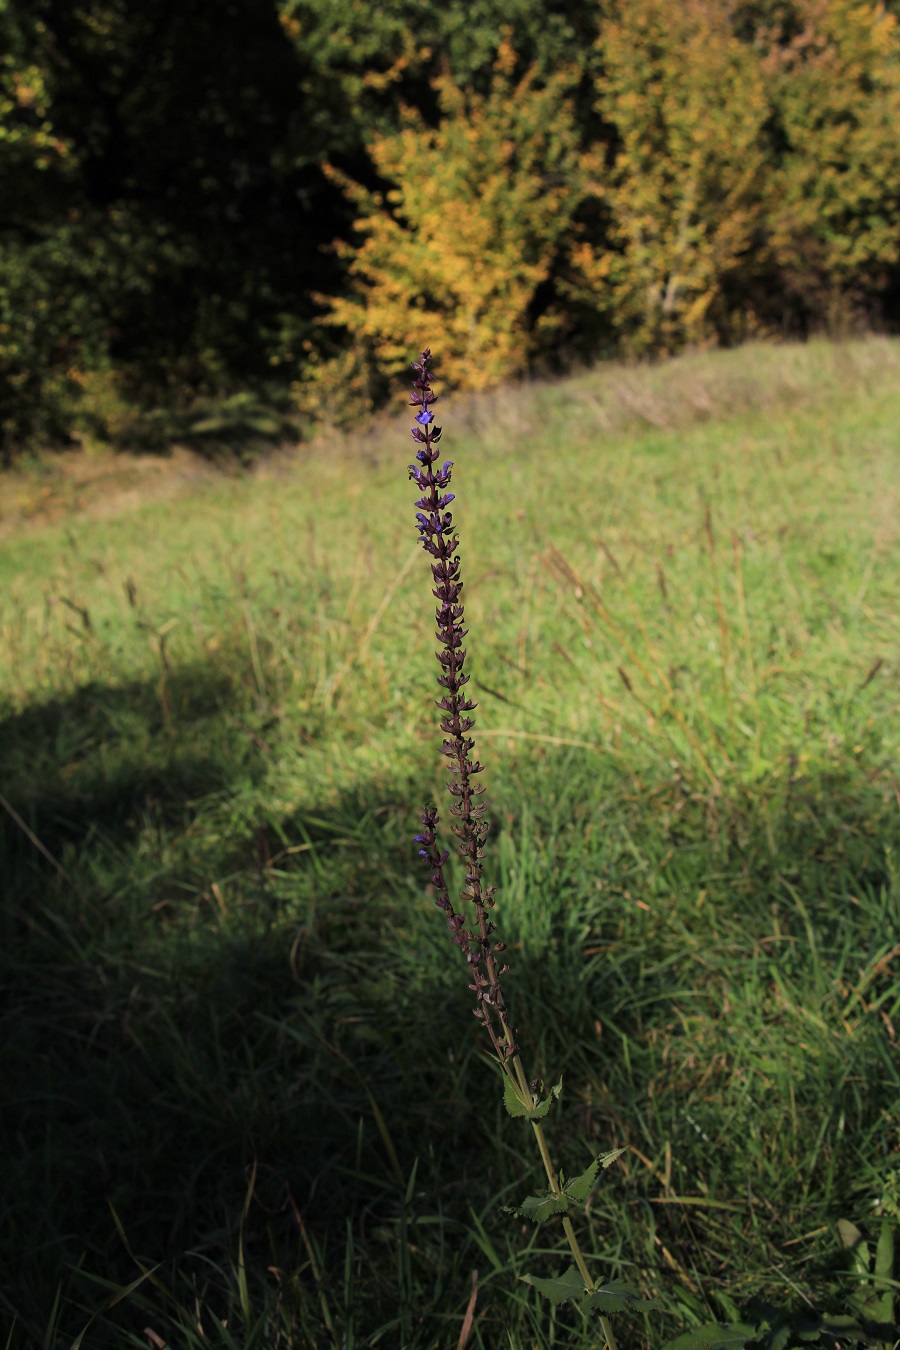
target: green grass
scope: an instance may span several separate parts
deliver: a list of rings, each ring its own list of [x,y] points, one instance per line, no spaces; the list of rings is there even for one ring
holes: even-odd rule
[[[454,1349],[478,1272],[470,1349],[594,1346],[576,1310],[552,1310],[515,1276],[558,1271],[564,1245],[553,1225],[528,1231],[499,1212],[540,1182],[525,1124],[504,1117],[496,1072],[484,1060],[457,955],[427,894],[410,839],[422,800],[441,797],[427,560],[414,545],[407,417],[357,439],[316,444],[262,472],[150,505],[23,531],[0,545],[0,845],[3,855],[0,1308],[12,1329],[8,1347],[66,1348],[95,1315],[83,1345]],[[550,1123],[553,1154],[570,1174],[604,1148],[633,1147],[605,1176],[581,1224],[593,1268],[660,1296],[660,1311],[615,1319],[620,1347],[647,1347],[755,1299],[786,1309],[844,1310],[860,1283],[834,1232],[840,1218],[871,1234],[900,1197],[900,797],[896,772],[900,590],[900,344],[877,341],[689,356],[655,370],[610,369],[442,406],[461,534],[478,743],[490,802],[489,878],[501,883],[497,920],[512,950],[508,991],[530,1073],[565,1077],[563,1104]]]

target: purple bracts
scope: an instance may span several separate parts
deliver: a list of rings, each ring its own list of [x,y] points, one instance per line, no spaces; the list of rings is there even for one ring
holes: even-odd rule
[[[438,400],[431,387],[431,353],[427,348],[412,366],[416,376],[409,405],[418,408],[412,438],[421,446],[408,473],[422,494],[416,503],[416,520],[422,546],[434,561],[431,567],[436,601],[438,683],[446,692],[436,703],[444,714],[439,724],[446,737],[440,752],[448,758],[448,791],[454,799],[449,811],[457,820],[451,828],[459,841],[458,851],[465,864],[465,887],[460,896],[475,907],[475,932],[468,930],[464,917],[453,909],[443,870],[449,855],[438,848],[435,831],[439,818],[436,806],[429,806],[422,812],[423,833],[415,837],[420,856],[428,863],[438,906],[444,910],[453,940],[467,957],[476,1002],[475,1015],[484,1021],[497,1054],[506,1059],[517,1052],[499,980],[509,967],[498,968],[496,956],[505,946],[491,941],[495,926],[486,912],[494,906],[494,887],[483,885],[483,844],[488,832],[484,805],[476,800],[485,789],[474,781],[483,766],[470,756],[476,744],[467,734],[475,723],[467,714],[477,706],[461,692],[471,677],[463,670],[467,654],[462,645],[465,635],[458,538],[451,513],[445,509],[455,498],[445,491],[451,480],[452,461],[435,468],[442,429],[435,425],[430,407]]]

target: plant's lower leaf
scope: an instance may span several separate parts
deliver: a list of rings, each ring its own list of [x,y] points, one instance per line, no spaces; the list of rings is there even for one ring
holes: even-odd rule
[[[564,1213],[569,1209],[567,1199],[555,1197],[549,1190],[540,1194],[527,1197],[519,1207],[507,1207],[505,1212],[519,1217],[526,1218],[536,1223],[541,1223],[555,1214]]]
[[[595,1183],[599,1169],[599,1159],[595,1159],[583,1173],[566,1181],[564,1187],[565,1194],[572,1200],[580,1203],[587,1199]]]
[[[585,1290],[584,1281],[574,1265],[568,1268],[561,1276],[550,1279],[534,1277],[527,1275],[520,1277],[524,1282],[531,1285],[544,1297],[554,1304],[558,1304],[583,1297]]]
[[[726,1347],[743,1347],[757,1338],[757,1326],[745,1323],[737,1323],[729,1325],[709,1324],[690,1330],[664,1346],[662,1350],[702,1350],[719,1350]]]
[[[623,1281],[616,1280],[609,1282],[587,1294],[581,1306],[589,1307],[599,1312],[614,1312],[626,1307],[642,1310],[648,1310],[658,1305],[658,1300],[644,1298],[639,1292],[632,1289]]]

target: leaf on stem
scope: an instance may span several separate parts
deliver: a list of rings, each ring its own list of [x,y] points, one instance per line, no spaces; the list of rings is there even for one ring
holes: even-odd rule
[[[504,1104],[508,1113],[512,1116],[534,1120],[539,1120],[546,1117],[554,1100],[559,1100],[562,1088],[562,1079],[551,1088],[549,1096],[534,1105],[529,1105],[525,1102],[511,1079],[507,1077],[504,1082]]]
[[[583,1306],[591,1308],[601,1313],[614,1312],[626,1307],[641,1310],[648,1310],[658,1305],[658,1300],[645,1298],[638,1292],[630,1288],[624,1281],[613,1280],[586,1294],[583,1300]]]
[[[533,1286],[544,1297],[553,1304],[559,1304],[568,1301],[583,1298],[585,1291],[584,1281],[573,1264],[561,1276],[550,1279],[540,1278],[527,1275],[520,1277],[522,1281]]]
[[[565,1193],[571,1200],[581,1203],[586,1201],[596,1181],[598,1172],[601,1168],[606,1169],[627,1150],[627,1146],[598,1156],[582,1174],[565,1182],[564,1189]]]
[[[601,1313],[620,1310],[624,1307],[646,1310],[657,1306],[658,1300],[644,1298],[636,1291],[630,1288],[622,1281],[614,1280],[597,1289],[587,1291],[582,1277],[573,1264],[561,1276],[551,1279],[543,1279],[526,1275],[521,1277],[524,1282],[536,1288],[540,1294],[555,1305],[567,1301],[578,1301],[582,1307],[593,1309]]]
[[[541,1223],[556,1214],[566,1213],[571,1204],[583,1204],[587,1199],[596,1181],[600,1169],[609,1167],[627,1148],[621,1148],[598,1156],[582,1174],[566,1181],[561,1173],[562,1193],[557,1195],[549,1189],[528,1197],[517,1207],[503,1207],[502,1212],[519,1217],[527,1218],[536,1223]],[[520,1098],[514,1097],[514,1103],[520,1110],[515,1113],[524,1114],[524,1108]],[[508,1101],[506,1109],[511,1109]]]
[[[750,1324],[739,1323],[730,1325],[710,1324],[692,1329],[666,1344],[662,1350],[699,1350],[703,1346],[709,1350],[724,1350],[728,1347],[743,1347],[758,1336],[759,1328]]]
[[[535,1195],[527,1197],[519,1207],[504,1207],[504,1212],[514,1216],[527,1218],[536,1223],[541,1223],[555,1214],[564,1213],[568,1210],[568,1199],[564,1196],[558,1197],[548,1190]]]

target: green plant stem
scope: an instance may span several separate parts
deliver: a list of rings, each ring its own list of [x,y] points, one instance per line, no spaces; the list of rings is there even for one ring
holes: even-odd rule
[[[563,1226],[575,1263],[589,1293],[595,1290],[596,1286],[589,1272],[571,1220],[567,1213],[563,1218]],[[546,1139],[541,1123],[533,1119],[531,1123],[551,1190],[555,1197],[560,1197],[562,1192],[556,1172],[550,1157]],[[519,1056],[515,1054],[513,1061],[518,1088],[523,1095],[523,1100],[530,1105],[532,1101],[531,1090]],[[601,1314],[600,1323],[609,1350],[617,1350],[617,1344],[608,1319]]]

